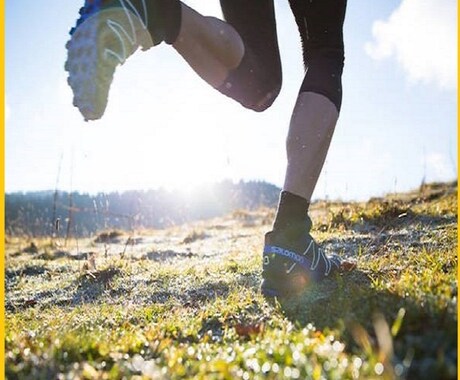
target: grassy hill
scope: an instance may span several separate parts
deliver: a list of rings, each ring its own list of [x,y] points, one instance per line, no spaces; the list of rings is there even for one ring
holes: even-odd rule
[[[356,263],[356,268],[308,289],[300,297],[275,302],[264,299],[259,292],[263,235],[269,229],[275,210],[238,211],[224,217],[161,230],[107,231],[92,239],[37,239],[6,237],[6,373],[8,378],[52,379],[186,378],[351,379],[397,378],[455,379],[457,372],[457,183],[428,185],[410,193],[393,195],[363,203],[316,203],[313,207],[314,235],[327,251],[333,251]]]

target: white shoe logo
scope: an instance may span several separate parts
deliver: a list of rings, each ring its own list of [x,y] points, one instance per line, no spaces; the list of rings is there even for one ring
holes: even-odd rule
[[[126,48],[123,36],[133,45],[137,44],[136,31],[132,14],[135,14],[140,21],[144,29],[147,29],[148,23],[148,15],[145,0],[142,0],[142,4],[143,8],[144,18],[139,14],[139,12],[130,0],[119,0],[122,6],[131,27],[131,33],[128,33],[124,27],[114,20],[108,19],[106,23],[108,27],[112,30],[120,42],[122,52],[118,53],[111,49],[107,48],[104,51],[104,55],[106,59],[110,55],[116,58],[120,63],[124,63],[127,58]]]

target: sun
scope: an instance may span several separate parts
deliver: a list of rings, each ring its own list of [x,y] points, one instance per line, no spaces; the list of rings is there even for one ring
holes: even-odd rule
[[[87,189],[91,192],[137,190],[158,188],[192,190],[198,186],[221,181],[232,177],[232,169],[228,144],[223,128],[205,119],[198,113],[189,109],[185,112],[173,114],[170,110],[159,112],[152,118],[148,118],[142,113],[131,112],[127,115],[121,111],[108,113],[102,122],[76,126],[76,132],[69,135],[71,148],[66,149],[65,160],[69,161],[71,156],[67,152],[74,151],[73,163],[64,162],[63,171],[70,171],[65,167],[72,168],[74,189]]]
[[[157,175],[161,180],[163,186],[173,188],[192,188],[205,183],[216,182],[221,180],[227,176],[229,170],[228,157],[223,136],[219,134],[214,126],[203,124],[196,124],[193,128],[177,126],[166,129],[162,129],[157,136],[157,140],[155,146],[155,150],[152,154],[156,163],[153,175]]]

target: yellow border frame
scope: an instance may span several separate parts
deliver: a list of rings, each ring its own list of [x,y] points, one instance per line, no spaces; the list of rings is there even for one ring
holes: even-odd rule
[[[460,119],[459,115],[460,109],[460,72],[459,68],[460,58],[460,53],[458,49],[458,45],[460,41],[460,28],[459,24],[460,18],[460,5],[457,1],[457,163],[460,158],[460,153],[458,150],[460,130]],[[460,241],[458,231],[459,230],[458,217],[460,209],[459,197],[460,193],[458,189],[458,173],[459,175],[458,163],[457,166],[457,244],[457,288],[460,277],[459,262],[458,248]],[[459,367],[460,359],[460,351],[459,347],[460,337],[460,321],[458,317],[460,308],[457,301],[457,379],[460,379],[460,365]]]
[[[5,175],[5,169],[4,165],[5,161],[4,157],[5,139],[5,1],[1,1],[0,10],[0,49],[1,53],[0,66],[0,84],[1,88],[0,93],[1,94],[0,105],[1,132],[0,134],[2,154],[1,155],[1,166],[0,187],[2,191],[1,193],[0,212],[0,245],[2,248],[0,258],[0,298],[2,302],[2,306],[0,312],[0,339],[1,343],[0,356],[0,378],[5,378],[5,311],[4,307],[5,303],[5,235],[4,223],[5,219],[4,207],[5,201],[5,185],[4,181]]]
[[[457,2],[457,162],[460,158],[460,154],[458,150],[460,129],[459,107],[460,103],[459,101],[460,95],[460,72],[459,67],[460,57],[460,53],[458,50],[458,44],[460,40],[460,29],[459,25],[460,17],[460,9],[459,2]],[[460,272],[458,264],[459,260],[458,248],[460,241],[458,233],[459,227],[458,221],[458,217],[460,209],[459,197],[460,193],[458,189],[458,173],[459,175],[458,163],[457,166],[457,288],[460,277]],[[460,321],[458,318],[460,308],[457,301],[457,379],[460,379],[460,370],[459,366],[460,360],[459,361],[460,355],[459,343],[460,341]]]
[[[460,154],[458,150],[460,129],[459,107],[460,103],[459,101],[460,95],[460,72],[459,67],[460,57],[460,53],[458,50],[458,44],[460,40],[460,28],[459,24],[460,18],[460,9],[459,2],[457,2],[457,164],[460,158]],[[458,221],[458,217],[460,209],[459,197],[460,193],[458,187],[458,173],[459,175],[458,163],[457,166],[457,288],[460,277],[460,272],[458,264],[459,260],[458,248],[460,241],[458,233],[459,227]],[[460,341],[460,322],[458,318],[459,312],[459,306],[457,301],[457,379],[460,379],[460,370],[459,366],[460,360],[459,361],[460,355],[459,343]]]

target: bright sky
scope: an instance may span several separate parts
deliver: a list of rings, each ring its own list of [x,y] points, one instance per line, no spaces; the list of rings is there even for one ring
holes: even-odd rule
[[[282,92],[273,106],[262,114],[249,111],[216,92],[197,77],[172,48],[162,45],[134,55],[116,72],[107,110],[102,120],[86,124],[73,104],[63,67],[66,57],[65,45],[83,0],[6,0],[6,192],[54,189],[57,181],[59,189],[90,192],[165,187],[189,188],[197,184],[225,179],[264,180],[282,187],[286,162],[285,141],[290,116],[303,75],[300,43],[287,0],[275,0],[284,80]],[[349,0],[345,29],[346,60],[342,111],[326,164],[314,195],[318,198],[364,199],[394,191],[403,191],[419,186],[423,178],[427,181],[451,180],[457,177],[457,3],[453,0]],[[219,1],[194,0],[185,2],[206,15],[220,16]]]

